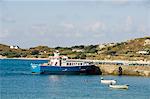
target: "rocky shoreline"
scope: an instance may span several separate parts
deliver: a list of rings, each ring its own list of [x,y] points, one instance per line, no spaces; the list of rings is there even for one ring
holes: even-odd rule
[[[150,66],[130,66],[120,65],[122,66],[116,65],[100,65],[98,66],[102,73],[102,75],[121,75],[136,76],[141,76],[150,77]]]

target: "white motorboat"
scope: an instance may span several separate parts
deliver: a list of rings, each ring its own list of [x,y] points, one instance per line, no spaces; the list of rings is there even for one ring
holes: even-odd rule
[[[119,89],[128,89],[128,86],[130,85],[114,85],[110,84],[109,86],[110,88]]]
[[[102,77],[101,79],[101,83],[106,84],[116,84],[117,81],[115,80],[104,80]]]

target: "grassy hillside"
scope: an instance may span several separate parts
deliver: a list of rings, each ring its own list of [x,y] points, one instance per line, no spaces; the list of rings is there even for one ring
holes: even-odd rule
[[[142,60],[147,59],[145,60],[150,60],[150,54],[147,54],[147,55],[136,53],[139,51],[145,51],[150,52],[150,46],[149,44],[145,45],[143,44],[145,44],[145,40],[149,40],[148,39],[150,40],[150,37],[147,37],[143,38],[139,38],[131,40],[125,41],[127,42],[116,43],[116,44],[112,46],[108,46],[98,51],[101,52],[99,55],[96,55],[97,60],[98,59],[102,58],[98,56],[103,55],[101,56],[105,55],[104,56],[103,58],[110,59],[120,59],[135,60]]]
[[[86,59],[84,58],[91,59],[108,59],[113,60],[117,59],[128,60],[150,60],[150,53],[148,54],[140,54],[136,52],[141,51],[145,51],[150,52],[150,44],[145,45],[145,41],[148,40],[150,40],[150,37],[145,37],[143,38],[138,38],[131,40],[126,41],[124,42],[109,44],[102,44],[105,46],[102,48],[100,48],[100,45],[90,45],[86,46],[82,45],[69,47],[62,47],[50,48],[47,46],[40,46],[34,47],[27,49],[20,49],[22,48],[16,49],[9,49],[11,48],[7,45],[0,44],[0,54],[1,56],[5,56],[9,58],[18,57],[36,58],[46,58],[52,55],[53,55],[53,51],[58,50],[62,54],[60,55],[65,55],[69,57],[69,58],[78,59],[76,58]]]

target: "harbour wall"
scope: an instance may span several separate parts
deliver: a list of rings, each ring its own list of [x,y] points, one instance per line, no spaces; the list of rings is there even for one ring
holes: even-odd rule
[[[150,66],[131,66],[119,65],[115,65],[101,64],[102,65],[98,65],[98,66],[102,73],[102,75],[122,75],[137,76],[143,76],[150,77]]]

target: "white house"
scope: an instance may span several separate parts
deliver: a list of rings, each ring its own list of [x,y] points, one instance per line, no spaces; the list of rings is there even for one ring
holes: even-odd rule
[[[18,49],[19,47],[20,46],[15,46],[11,45],[10,48],[11,49]]]
[[[14,47],[15,46],[10,46],[10,49],[13,49]]]
[[[114,43],[110,43],[106,44],[101,44],[99,45],[99,49],[100,49],[104,48],[108,46],[113,46],[117,44]]]
[[[72,49],[73,52],[84,52],[84,50],[82,49]]]
[[[146,45],[150,45],[150,39],[146,39],[144,43],[144,47]]]
[[[149,51],[138,51],[137,53],[139,54],[148,55],[149,53]]]
[[[99,49],[105,48],[106,46],[106,44],[101,44],[100,46],[99,44]]]

